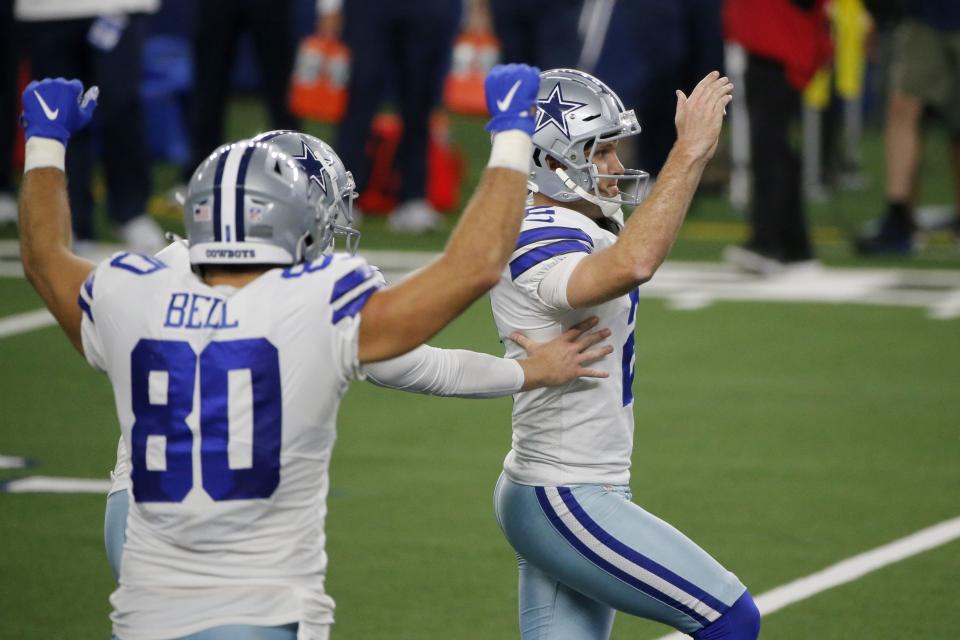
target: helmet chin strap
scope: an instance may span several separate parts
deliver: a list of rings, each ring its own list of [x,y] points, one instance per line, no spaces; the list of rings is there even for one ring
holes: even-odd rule
[[[604,217],[617,219],[615,218],[619,212],[622,218],[620,203],[601,199],[595,195],[588,192],[581,187],[572,179],[562,167],[558,167],[554,171],[557,176],[561,179],[566,187],[583,199],[599,207]]]

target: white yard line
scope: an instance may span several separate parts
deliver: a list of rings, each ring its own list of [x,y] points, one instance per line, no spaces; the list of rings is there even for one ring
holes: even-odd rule
[[[960,516],[926,528],[900,539],[841,561],[822,570],[775,588],[754,598],[762,616],[768,615],[797,602],[804,600],[829,589],[851,582],[889,565],[948,543],[960,538]],[[673,633],[661,637],[656,640],[679,640],[689,637],[679,633]]]
[[[110,490],[111,480],[40,476],[31,476],[9,481],[5,483],[0,483],[0,492],[15,493],[69,493],[73,494],[80,493],[105,494]]]
[[[16,314],[2,318],[0,318],[0,338],[6,337],[50,326],[56,324],[56,322],[52,315],[45,309],[39,309],[33,311]]]
[[[765,278],[745,274],[725,264],[670,262],[661,267],[655,278],[641,288],[641,297],[666,299],[671,308],[682,310],[698,310],[722,301],[845,304],[914,307],[926,309],[929,318],[943,320],[960,318],[960,271],[938,270],[824,268],[808,272],[786,274]],[[438,254],[429,252],[383,251],[361,251],[361,255],[380,267],[391,282],[433,260]],[[53,319],[44,309],[0,318],[0,338],[54,325]],[[0,241],[0,276],[15,275],[22,277],[18,263],[3,259],[16,258],[17,247],[14,241]]]
[[[0,454],[0,469],[15,469],[24,468],[28,465],[28,461],[24,458],[15,456],[9,456]]]

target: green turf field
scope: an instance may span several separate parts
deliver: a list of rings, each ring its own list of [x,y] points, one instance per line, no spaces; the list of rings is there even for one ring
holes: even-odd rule
[[[638,325],[637,426],[633,487],[637,502],[681,528],[737,573],[756,594],[960,513],[960,446],[955,394],[960,377],[960,328],[957,321],[931,321],[919,310],[875,307],[771,304],[721,304],[697,311],[669,311],[660,300],[641,302]],[[492,489],[509,442],[509,400],[477,401],[433,399],[380,389],[364,383],[353,386],[343,407],[333,468],[329,521],[329,590],[338,601],[336,636],[340,638],[515,638],[516,577],[512,552],[499,533],[492,511]],[[102,548],[103,497],[87,495],[0,495],[0,638],[107,638],[110,576]],[[0,339],[2,405],[1,454],[35,458],[38,468],[1,472],[0,480],[31,473],[103,479],[113,463],[117,433],[108,381],[87,368],[54,327]],[[765,638],[951,638],[960,624],[956,576],[960,573],[960,543],[955,541],[779,611],[764,620]],[[434,342],[499,352],[487,302],[482,301]],[[39,304],[22,280],[3,279],[0,288],[5,314]],[[621,615],[615,625],[614,638],[656,638],[667,629]]]

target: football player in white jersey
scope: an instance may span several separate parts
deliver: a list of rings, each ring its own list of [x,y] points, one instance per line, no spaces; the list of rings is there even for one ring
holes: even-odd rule
[[[714,71],[687,96],[678,91],[675,122],[678,138],[650,196],[640,202],[646,173],[625,169],[618,158],[618,142],[641,131],[636,117],[605,84],[587,73],[561,69],[542,72],[529,188],[533,195],[513,255],[492,295],[493,314],[501,337],[520,330],[532,339],[547,340],[591,314],[612,331],[614,354],[596,366],[611,373],[607,379],[575,380],[561,387],[523,392],[516,396],[513,411],[513,440],[494,494],[498,522],[518,556],[521,636],[525,639],[605,640],[609,636],[616,610],[663,622],[700,640],[751,640],[759,634],[759,613],[745,585],[684,535],[632,502],[629,485],[634,426],[633,406],[634,336],[639,286],[651,278],[672,247],[706,163],[714,153],[733,85]],[[637,207],[622,227],[621,205]],[[519,355],[520,345],[507,344],[507,356]]]
[[[380,386],[423,394],[472,398],[489,398],[515,394],[520,391],[564,384],[577,377],[605,377],[609,374],[588,367],[592,362],[612,352],[612,347],[591,348],[609,336],[609,329],[586,333],[596,325],[596,318],[590,318],[545,344],[527,341],[527,357],[517,360],[457,349],[438,349],[425,344],[394,359],[369,364],[364,367],[366,379]],[[351,174],[331,147],[315,136],[295,131],[276,130],[260,134],[252,140],[272,143],[296,160],[312,180],[325,188],[328,172],[333,171],[343,195],[336,200],[335,237],[342,239],[351,253],[357,249],[359,234],[353,227],[352,202],[356,197]],[[115,579],[119,577],[129,500],[130,475],[126,450],[122,436],[118,444],[116,464],[112,473],[105,514],[104,537],[108,560]],[[186,240],[178,239],[158,254],[156,258],[174,270],[190,272],[189,249]]]
[[[73,344],[93,366],[108,373],[131,466],[131,502],[120,582],[111,598],[114,635],[124,640],[242,638],[328,638],[334,603],[322,588],[326,566],[323,532],[328,469],[339,402],[350,380],[362,376],[361,364],[397,357],[426,341],[495,284],[516,240],[523,209],[539,74],[523,64],[493,69],[486,83],[493,145],[490,162],[445,251],[437,260],[395,286],[383,289],[375,271],[359,257],[324,255],[333,233],[333,201],[340,185],[315,186],[293,159],[268,142],[243,142],[221,146],[198,167],[188,187],[185,215],[193,273],[175,271],[154,257],[120,252],[97,267],[71,253],[63,158],[70,135],[88,122],[95,105],[95,91],[62,79],[33,82],[24,90],[25,172],[20,194],[20,243],[24,272]]]

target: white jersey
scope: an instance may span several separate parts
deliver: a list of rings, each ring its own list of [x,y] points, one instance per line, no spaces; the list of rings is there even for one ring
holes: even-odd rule
[[[599,326],[611,329],[609,341],[615,352],[591,366],[610,373],[607,379],[579,378],[566,385],[518,393],[514,401],[512,448],[505,460],[504,471],[515,482],[531,485],[604,484],[628,484],[634,429],[633,407],[634,327],[638,295],[637,291],[595,307],[572,310],[566,300],[566,286],[575,266],[588,254],[611,246],[617,238],[581,213],[560,207],[528,207],[514,254],[491,295],[494,318],[502,341],[506,344],[506,357],[520,357],[523,350],[507,338],[513,331],[520,331],[536,341],[548,341],[588,316],[599,316]]]
[[[131,477],[131,499],[119,587],[112,595],[114,634],[126,640],[176,638],[208,627],[229,624],[276,625],[299,622],[301,638],[312,638],[333,621],[334,602],[323,592],[326,567],[324,527],[329,464],[339,403],[349,381],[360,376],[357,349],[360,310],[382,281],[361,257],[328,256],[306,265],[271,270],[241,289],[209,286],[189,272],[171,268],[156,258],[121,252],[99,266],[81,289],[83,351],[90,363],[110,376]]]

